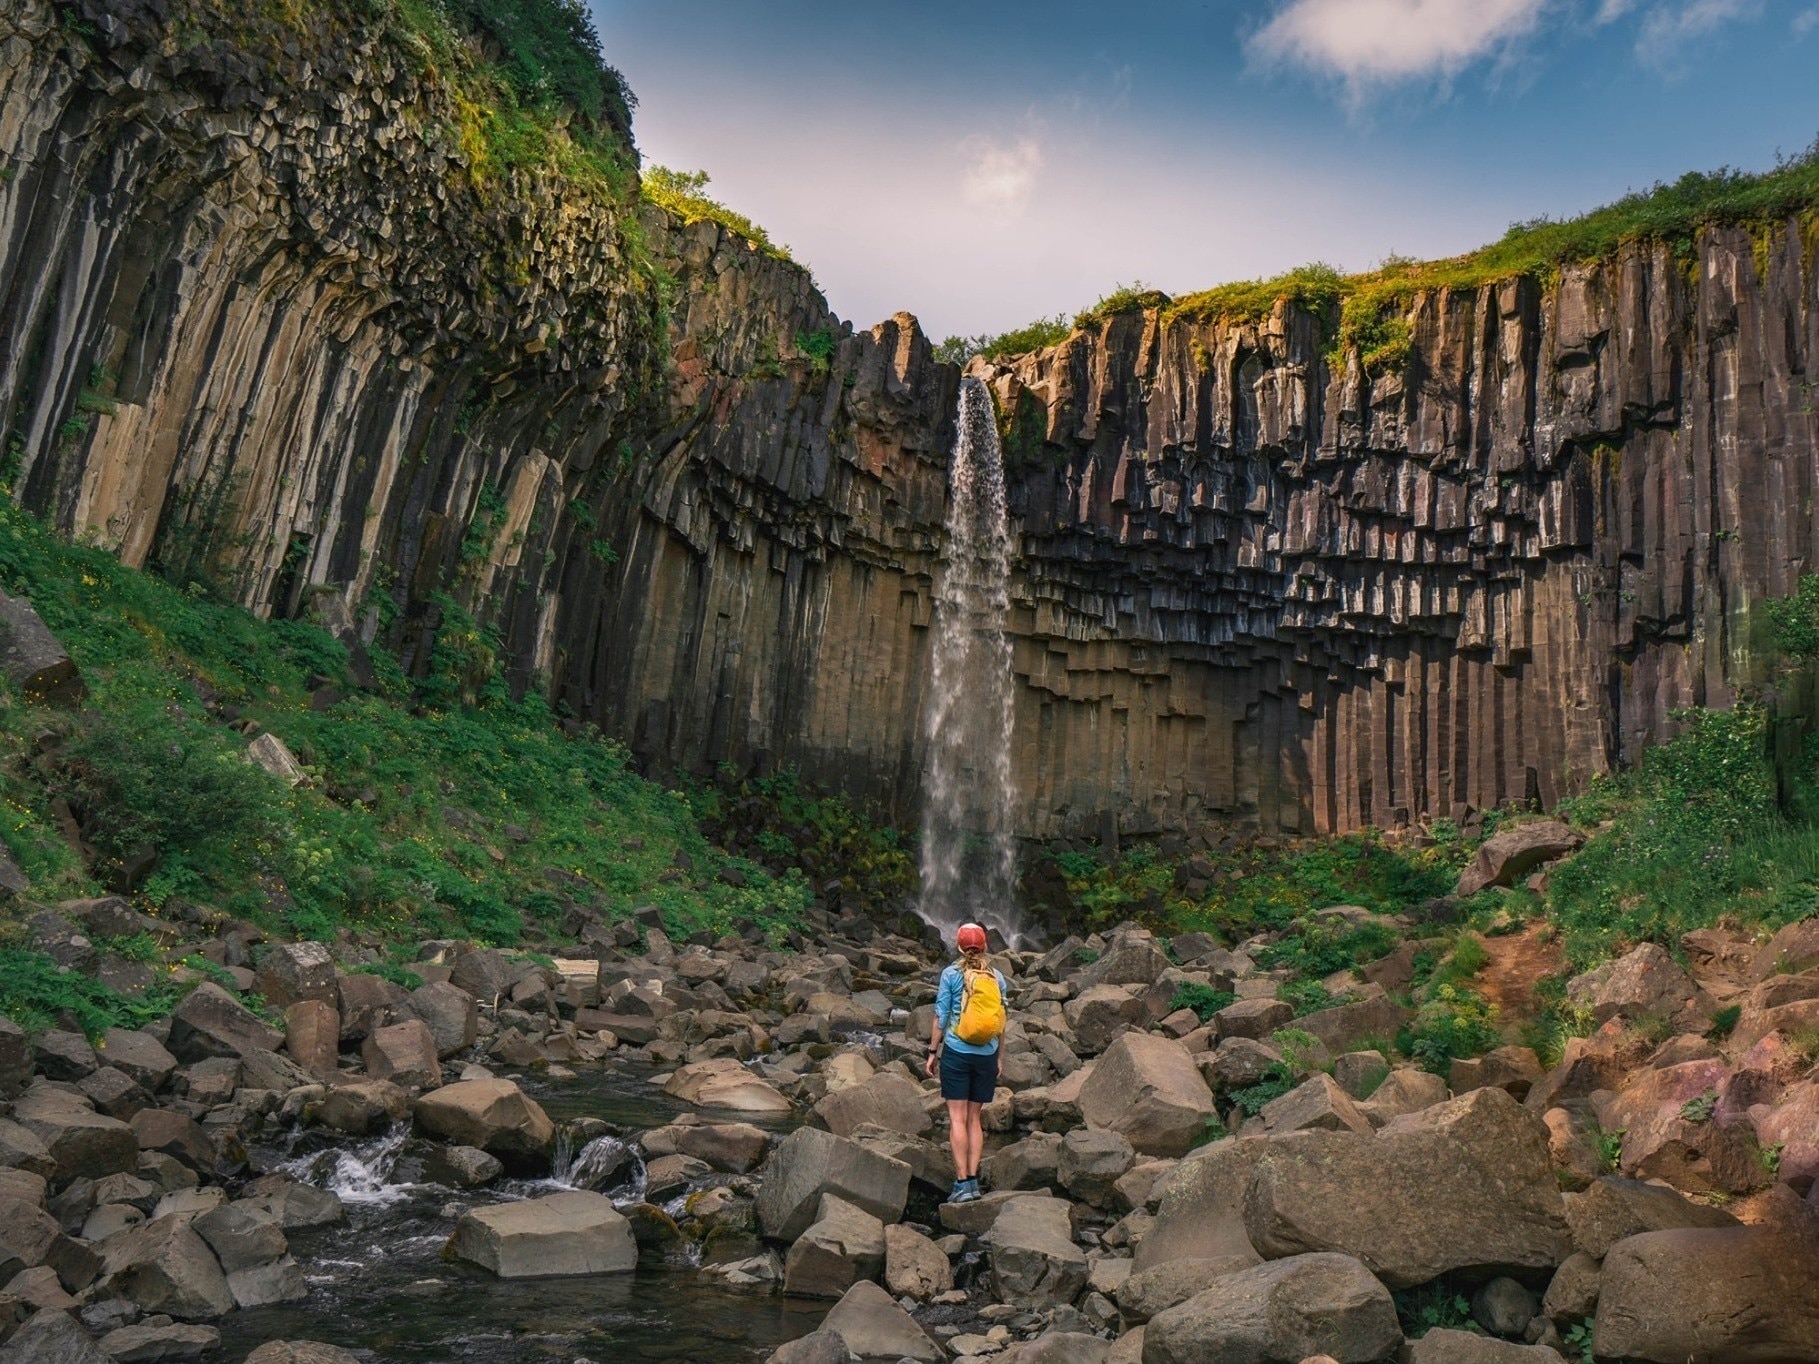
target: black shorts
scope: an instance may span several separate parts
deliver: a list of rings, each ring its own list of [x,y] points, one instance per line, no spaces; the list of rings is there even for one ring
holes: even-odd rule
[[[941,1093],[944,1100],[965,1100],[986,1105],[993,1100],[998,1071],[999,1054],[997,1050],[987,1054],[961,1053],[950,1047],[943,1047],[939,1064]]]

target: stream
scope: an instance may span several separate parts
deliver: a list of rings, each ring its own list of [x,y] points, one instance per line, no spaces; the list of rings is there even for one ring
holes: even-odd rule
[[[401,1159],[406,1132],[328,1145],[296,1144],[298,1133],[254,1153],[256,1169],[280,1169],[340,1194],[348,1217],[342,1225],[291,1232],[290,1245],[312,1288],[306,1301],[233,1313],[220,1320],[220,1358],[236,1360],[267,1339],[312,1339],[371,1354],[373,1361],[495,1361],[506,1364],[534,1361],[761,1361],[779,1344],[814,1330],[829,1305],[732,1292],[685,1265],[643,1265],[632,1275],[504,1281],[440,1255],[460,1213],[477,1206],[586,1186],[608,1195],[623,1207],[640,1200],[644,1166],[630,1147],[637,1134],[691,1110],[651,1086],[642,1067],[589,1072],[560,1085],[526,1075],[519,1082],[560,1127],[586,1117],[606,1122],[613,1134],[559,1149],[555,1179],[502,1181],[490,1188],[466,1191],[407,1179]]]

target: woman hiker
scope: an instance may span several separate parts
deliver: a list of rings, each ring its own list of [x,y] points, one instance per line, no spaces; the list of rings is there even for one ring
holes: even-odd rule
[[[986,931],[977,923],[966,923],[957,930],[956,943],[962,959],[946,967],[941,974],[926,1069],[930,1077],[939,1072],[942,1095],[947,1105],[956,1179],[949,1201],[960,1204],[981,1198],[978,1175],[983,1145],[982,1108],[993,1099],[998,1071],[1000,1040],[1005,1025],[1007,988],[1003,975],[988,963]]]

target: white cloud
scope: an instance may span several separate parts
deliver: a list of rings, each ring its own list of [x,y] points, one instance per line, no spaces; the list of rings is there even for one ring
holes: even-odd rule
[[[1635,0],[1602,0],[1594,21],[1597,25],[1604,25],[1613,22],[1634,8]]]
[[[964,160],[961,183],[961,196],[967,204],[998,216],[1016,216],[1026,207],[1036,188],[1038,171],[1044,159],[1041,148],[1035,138],[1026,136],[1007,142],[976,135],[962,142],[959,149]]]
[[[1795,16],[1792,22],[1792,31],[1796,37],[1804,37],[1815,29],[1819,27],[1819,7],[1814,7],[1803,11]]]
[[[1478,59],[1498,53],[1533,31],[1552,0],[1290,0],[1248,43],[1252,54],[1267,61],[1295,64],[1344,79],[1355,92],[1368,86],[1452,75]],[[1605,8],[1621,7],[1627,0],[1605,0]]]
[[[1674,3],[1657,3],[1642,21],[1636,44],[1638,59],[1663,71],[1676,73],[1684,69],[1690,55],[1689,46],[1697,41],[1720,33],[1731,24],[1756,17],[1762,9],[1761,0],[1678,0]]]

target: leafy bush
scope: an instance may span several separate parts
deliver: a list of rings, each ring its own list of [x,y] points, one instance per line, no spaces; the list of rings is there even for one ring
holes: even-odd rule
[[[1672,945],[1686,932],[1730,918],[1749,925],[1772,927],[1808,916],[1819,904],[1819,828],[1786,819],[1777,808],[1777,777],[1769,749],[1767,713],[1760,705],[1741,703],[1729,711],[1685,711],[1676,716],[1685,727],[1677,739],[1648,751],[1637,770],[1597,783],[1587,798],[1569,811],[1577,819],[1600,818],[1615,821],[1549,878],[1550,909],[1561,928],[1569,962],[1582,968],[1628,945],[1648,941]]]
[[[61,1017],[67,1013],[90,1039],[97,1038],[110,1027],[138,1028],[169,1012],[176,1000],[177,990],[169,986],[153,989],[140,998],[123,997],[89,975],[60,967],[53,959],[40,953],[13,949],[0,949],[0,1012],[34,1034],[62,1026]]]
[[[1419,1007],[1404,1051],[1424,1069],[1444,1077],[1454,1059],[1477,1056],[1501,1044],[1496,1011],[1479,993],[1462,986],[1447,984],[1436,987],[1428,1000]]]
[[[1355,924],[1342,916],[1298,915],[1281,939],[1260,951],[1259,960],[1265,966],[1289,968],[1303,974],[1322,977],[1374,961],[1396,948],[1400,938],[1392,926],[1379,920]]]
[[[997,359],[1034,352],[1059,343],[1071,334],[1074,325],[1067,314],[1057,314],[1052,317],[1040,318],[1022,327],[995,334],[984,333],[973,336],[949,336],[934,346],[934,358],[941,362],[963,365],[976,354],[991,359]]]
[[[1392,1293],[1405,1336],[1416,1340],[1432,1330],[1442,1329],[1484,1334],[1472,1316],[1470,1298],[1447,1278]]]
[[[1169,1002],[1169,1010],[1191,1009],[1203,1024],[1234,1002],[1235,996],[1230,992],[1216,989],[1205,983],[1196,981],[1182,981],[1176,988]]]
[[[684,172],[653,164],[644,168],[641,175],[642,194],[645,199],[691,224],[701,221],[712,221],[743,237],[761,252],[779,260],[791,260],[788,248],[773,242],[766,231],[751,220],[704,193],[711,179],[705,171]]]

